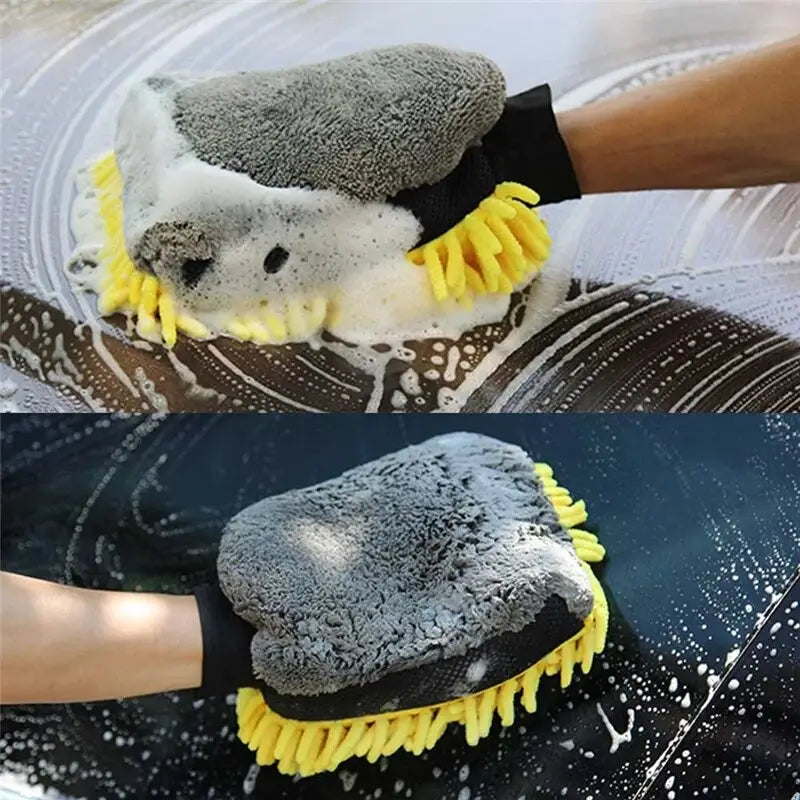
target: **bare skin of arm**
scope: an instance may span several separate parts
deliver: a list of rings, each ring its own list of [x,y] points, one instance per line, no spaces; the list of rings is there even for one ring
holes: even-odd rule
[[[91,590],[66,586],[2,571],[0,575],[0,703],[46,703],[87,701],[132,696],[197,687],[202,678],[202,637],[197,605],[193,596],[186,596]]]
[[[759,50],[737,55],[703,68],[576,109],[560,113],[557,118],[584,194],[639,190],[735,187],[800,181],[800,36]]]

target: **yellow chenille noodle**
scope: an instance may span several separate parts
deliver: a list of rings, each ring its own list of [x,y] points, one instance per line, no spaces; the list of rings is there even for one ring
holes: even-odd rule
[[[124,236],[122,190],[122,180],[113,151],[96,161],[90,169],[90,178],[98,198],[98,206],[103,225],[104,241],[99,253],[99,289],[98,310],[104,317],[121,311],[135,319],[137,335],[152,341],[162,341],[170,348],[175,345],[178,331],[194,339],[208,339],[212,334],[208,327],[185,310],[178,308],[167,287],[154,276],[138,269],[128,255]],[[323,328],[330,310],[328,300],[320,295],[305,299],[294,299],[285,304],[271,304],[264,299],[246,313],[219,314],[222,330],[238,339],[263,344],[278,344],[311,336]]]
[[[471,306],[474,296],[494,293],[509,294],[527,283],[537,274],[548,257],[551,240],[543,222],[536,213],[525,204],[537,205],[539,197],[534,191],[519,183],[508,182],[497,185],[493,195],[483,200],[477,208],[446,233],[409,253],[408,257],[413,263],[426,268],[433,294],[439,302],[452,298],[467,306]]]
[[[541,676],[559,676],[562,689],[570,685],[576,664],[585,674],[591,668],[595,654],[601,653],[605,645],[608,623],[608,607],[604,592],[588,564],[603,561],[605,550],[595,535],[576,527],[588,520],[584,501],[573,501],[567,489],[558,485],[548,464],[536,463],[534,472],[561,522],[567,530],[592,588],[595,603],[581,631],[520,674],[478,693],[426,707],[339,720],[301,721],[286,719],[269,708],[258,688],[239,689],[236,706],[239,737],[255,753],[258,765],[276,764],[280,772],[305,776],[334,770],[351,756],[366,757],[371,763],[402,748],[417,755],[434,747],[450,722],[464,726],[466,741],[473,746],[489,734],[496,715],[504,728],[514,723],[515,715],[515,697],[519,694],[522,707],[531,714],[536,711],[536,695]]]

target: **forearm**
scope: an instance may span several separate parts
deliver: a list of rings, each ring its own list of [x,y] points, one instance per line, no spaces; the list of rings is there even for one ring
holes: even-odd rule
[[[132,696],[200,686],[202,666],[202,639],[196,603],[193,597],[153,594],[88,590],[65,586],[8,573],[0,573],[0,703],[74,702]]]
[[[558,124],[565,140],[584,194],[666,188],[716,188],[800,181],[800,36],[754,52],[738,55],[715,64],[558,115]]]

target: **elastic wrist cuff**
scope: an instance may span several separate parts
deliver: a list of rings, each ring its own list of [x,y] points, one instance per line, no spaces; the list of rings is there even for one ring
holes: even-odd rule
[[[242,686],[253,685],[255,681],[250,664],[249,643],[256,630],[234,613],[229,602],[217,585],[204,584],[194,588],[193,593],[198,606],[203,648],[201,688],[197,691],[200,695],[225,694]]]
[[[483,140],[483,146],[500,181],[514,181],[527,185],[540,195],[542,205],[581,197],[581,192],[568,150],[559,130],[552,106],[552,97],[549,85],[544,84],[507,99],[502,117]]]

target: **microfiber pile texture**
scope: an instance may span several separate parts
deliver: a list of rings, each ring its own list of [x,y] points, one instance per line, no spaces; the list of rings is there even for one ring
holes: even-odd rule
[[[326,62],[277,71],[248,72],[208,79],[179,89],[175,95],[173,116],[177,129],[188,140],[194,153],[209,164],[243,173],[264,186],[334,190],[359,200],[384,200],[400,191],[440,181],[457,166],[466,148],[490,130],[502,114],[505,100],[505,79],[497,66],[482,55],[425,45],[405,45],[369,51]]]
[[[521,448],[471,432],[443,435],[363,465],[318,485],[267,498],[241,511],[227,525],[219,548],[218,571],[221,587],[237,613],[258,628],[251,647],[254,673],[281,694],[315,695],[369,683],[388,674],[459,655],[497,635],[521,630],[553,595],[562,597],[571,613],[583,620],[592,610],[593,594],[570,540],[533,473],[533,462]]]

